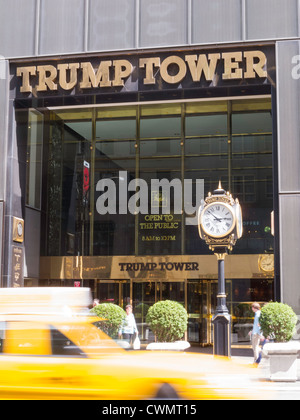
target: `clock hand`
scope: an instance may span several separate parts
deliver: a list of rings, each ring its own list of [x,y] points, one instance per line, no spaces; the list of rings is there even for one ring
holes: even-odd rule
[[[214,214],[209,211],[207,212],[212,215],[216,221],[217,220],[219,222],[221,222],[221,218],[217,218]]]

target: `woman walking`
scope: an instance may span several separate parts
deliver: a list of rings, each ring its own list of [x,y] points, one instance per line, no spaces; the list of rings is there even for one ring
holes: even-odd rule
[[[126,308],[126,318],[125,318],[123,323],[119,330],[119,337],[123,336],[123,340],[124,339],[129,342],[128,343],[132,345],[133,343],[133,339],[135,334],[138,335],[138,331],[134,315],[132,311],[132,305],[127,305]]]

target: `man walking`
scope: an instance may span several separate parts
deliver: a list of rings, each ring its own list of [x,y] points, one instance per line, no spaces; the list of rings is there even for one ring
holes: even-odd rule
[[[249,332],[250,337],[251,335],[252,346],[254,354],[254,363],[257,364],[258,362],[259,357],[260,353],[260,343],[262,335],[261,334],[261,330],[259,322],[260,317],[261,313],[261,308],[259,303],[255,302],[252,305],[252,310],[255,314],[253,327],[252,331]]]

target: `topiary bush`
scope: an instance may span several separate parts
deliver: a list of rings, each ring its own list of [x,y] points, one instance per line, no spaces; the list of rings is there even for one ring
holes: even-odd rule
[[[126,316],[126,312],[122,308],[117,305],[110,303],[103,303],[94,307],[90,312],[98,316],[103,319],[98,325],[101,330],[111,337],[114,338],[118,336],[118,330]]]
[[[149,309],[146,317],[146,321],[157,338],[158,342],[173,342],[181,339],[187,329],[188,315],[184,307],[180,303],[173,301],[167,300],[158,302],[151,307]]]
[[[290,340],[294,334],[297,321],[297,317],[295,313],[291,307],[285,304],[276,302],[274,303],[270,303],[264,306],[261,311],[260,321],[259,322],[264,336],[272,339],[276,342],[286,342]]]

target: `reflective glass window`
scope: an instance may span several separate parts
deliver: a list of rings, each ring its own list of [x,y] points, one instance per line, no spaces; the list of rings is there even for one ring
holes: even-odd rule
[[[272,252],[273,240],[271,233],[271,213],[273,209],[272,128],[271,100],[261,99],[180,103],[116,106],[80,109],[54,110],[50,112],[44,142],[47,172],[47,199],[44,203],[47,225],[47,233],[43,251],[45,255],[104,255],[159,255],[206,254],[211,253],[205,243],[199,239],[197,224],[186,223],[187,218],[195,217],[201,199],[218,187],[219,182],[241,202],[244,218],[244,235],[234,249],[234,253],[257,253]],[[201,193],[197,189],[198,182],[202,182],[204,187]]]

